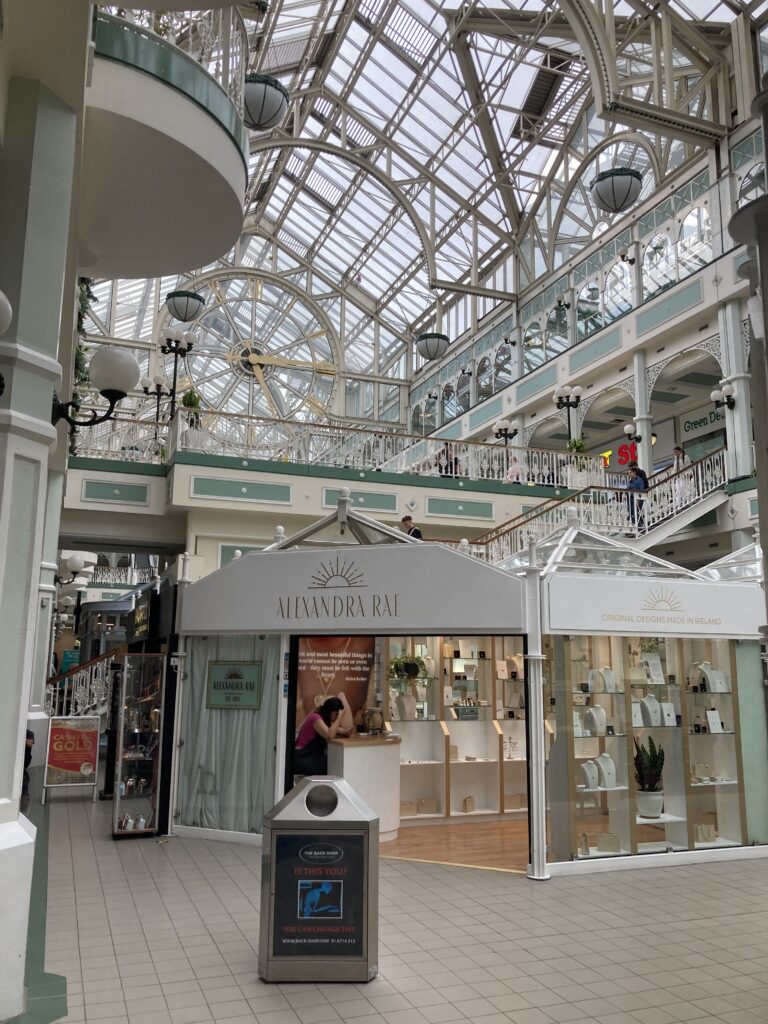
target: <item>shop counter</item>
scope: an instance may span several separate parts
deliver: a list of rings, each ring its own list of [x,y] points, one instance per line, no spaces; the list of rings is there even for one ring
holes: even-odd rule
[[[328,741],[328,771],[330,775],[339,776],[348,781],[360,796],[379,815],[379,829],[380,843],[396,839],[398,834],[400,806],[400,737],[371,736],[364,734],[357,734],[348,738],[338,738]]]

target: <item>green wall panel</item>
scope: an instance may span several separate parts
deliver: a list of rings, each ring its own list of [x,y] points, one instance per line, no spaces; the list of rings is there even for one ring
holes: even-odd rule
[[[397,512],[398,504],[397,494],[390,492],[350,490],[350,497],[353,505],[358,507],[362,510]],[[341,491],[336,488],[323,488],[323,508],[335,508]]]
[[[536,374],[528,377],[516,386],[516,397],[518,403],[550,387],[554,387],[557,381],[557,366],[554,361],[549,367],[542,372]]]
[[[437,431],[436,431],[434,436],[447,439],[456,439],[461,437],[462,433],[462,425],[460,421],[459,421]]]
[[[221,544],[219,551],[219,566],[221,567],[227,564],[234,559],[234,554],[236,550],[240,550],[243,556],[255,551],[263,550],[263,547],[243,545],[241,544]]]
[[[259,481],[236,480],[213,477],[194,476],[191,482],[191,497],[212,499],[287,504],[292,503],[292,487],[287,484],[276,484]]]
[[[638,313],[636,317],[636,333],[639,337],[660,326],[684,312],[694,307],[702,301],[702,281],[699,279],[668,293],[663,300]]]
[[[106,481],[85,479],[82,486],[82,502],[94,502],[144,505],[148,505],[148,485],[130,484],[120,481]]]
[[[494,516],[494,506],[493,502],[462,500],[428,497],[426,504],[426,514],[436,516],[493,520]]]
[[[469,420],[470,429],[473,429],[482,424],[495,417],[501,417],[503,410],[503,406],[501,397],[497,397],[492,400],[488,400],[482,403],[474,412],[470,413]]]
[[[592,341],[582,343],[570,353],[569,360],[570,371],[575,372],[598,359],[621,347],[621,335],[619,327],[609,331]]]

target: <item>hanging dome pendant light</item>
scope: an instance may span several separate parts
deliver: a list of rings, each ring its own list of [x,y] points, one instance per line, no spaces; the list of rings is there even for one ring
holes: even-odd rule
[[[256,72],[246,74],[243,99],[243,120],[248,128],[258,131],[265,131],[274,128],[284,117],[288,107],[289,99],[288,91],[279,80]]]
[[[425,332],[418,335],[415,340],[416,348],[420,356],[426,360],[433,361],[442,358],[449,346],[450,340],[448,336],[444,334],[435,332]]]
[[[199,316],[205,304],[204,297],[197,292],[185,290],[175,290],[166,295],[166,305],[172,317],[182,322],[190,322]]]
[[[638,199],[642,186],[642,174],[633,168],[619,167],[598,173],[589,186],[592,198],[596,206],[601,210],[608,213],[619,213],[625,211]]]

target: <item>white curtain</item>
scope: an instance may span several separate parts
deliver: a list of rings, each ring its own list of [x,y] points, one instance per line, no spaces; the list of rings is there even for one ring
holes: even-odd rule
[[[280,637],[188,637],[187,654],[188,677],[185,684],[181,734],[183,742],[180,761],[178,802],[179,824],[230,831],[260,833],[263,814],[274,804],[277,713],[281,683],[279,677]],[[260,710],[206,709],[206,685],[208,662],[228,660],[262,661],[262,692]]]

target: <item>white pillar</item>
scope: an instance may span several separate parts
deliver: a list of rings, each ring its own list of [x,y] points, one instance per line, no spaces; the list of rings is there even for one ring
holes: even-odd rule
[[[647,384],[646,365],[646,354],[644,350],[639,350],[634,353],[633,360],[633,368],[635,384],[635,423],[637,432],[642,438],[637,444],[638,458],[638,465],[649,475],[653,472],[652,434],[652,418],[650,410],[650,397]]]
[[[526,665],[528,684],[528,730],[530,747],[528,751],[529,775],[529,791],[528,795],[530,842],[530,861],[527,874],[530,879],[545,880],[550,877],[547,868],[546,789],[545,709],[544,704],[542,664],[543,660],[541,614],[541,582],[538,568],[535,542],[530,542],[529,547],[529,565],[526,571],[526,623],[528,647]]]
[[[735,406],[733,410],[724,407],[727,446],[726,459],[727,478],[731,480],[750,476],[752,471],[752,434],[750,378],[743,336],[741,304],[737,301],[728,301],[718,311],[720,340],[723,363],[723,376],[733,384],[735,389]]]

